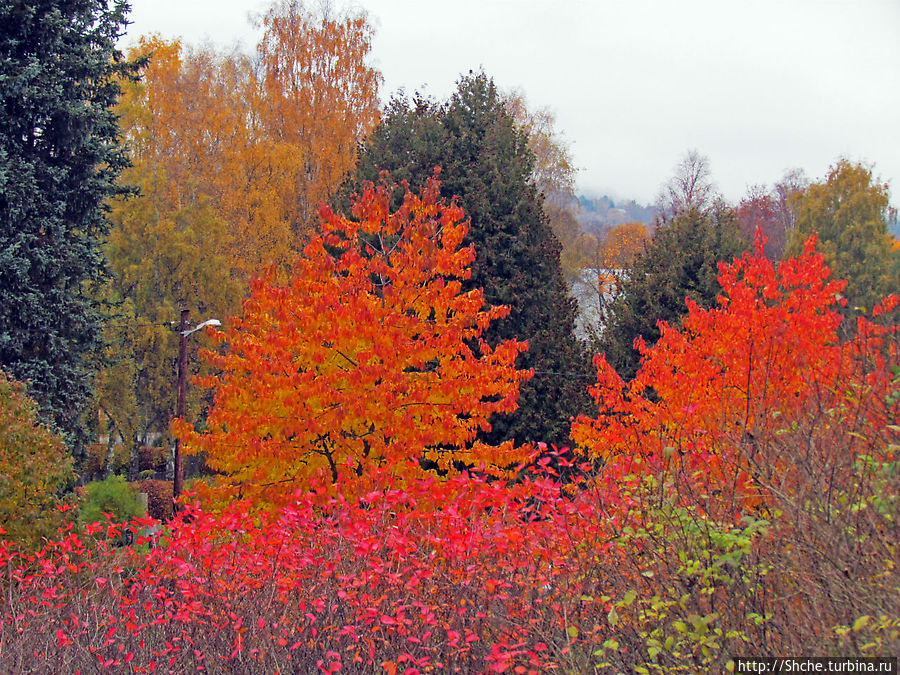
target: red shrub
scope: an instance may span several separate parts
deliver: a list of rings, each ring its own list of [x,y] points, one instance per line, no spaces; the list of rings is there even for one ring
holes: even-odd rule
[[[131,483],[138,492],[145,492],[148,496],[148,514],[150,518],[162,521],[167,521],[173,516],[173,483],[169,481],[147,479]]]

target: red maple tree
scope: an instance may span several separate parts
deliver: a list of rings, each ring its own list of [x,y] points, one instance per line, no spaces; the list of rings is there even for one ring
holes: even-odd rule
[[[183,425],[175,425],[189,452],[206,452],[208,465],[223,475],[219,485],[244,496],[288,494],[315,481],[341,483],[364,480],[369,468],[390,465],[397,474],[415,474],[424,461],[445,473],[460,464],[498,470],[523,459],[528,449],[505,444],[495,448],[474,440],[479,429],[487,429],[489,415],[515,410],[519,385],[531,372],[517,370],[513,362],[528,344],[509,340],[492,348],[479,339],[490,321],[508,315],[507,307],[485,307],[481,290],[462,291],[475,251],[461,246],[469,225],[460,207],[440,200],[438,180],[432,178],[420,196],[407,190],[399,210],[389,209],[394,186],[368,186],[355,204],[352,220],[323,207],[321,231],[306,247],[286,285],[277,284],[273,273],[256,280],[239,318],[217,336],[225,350],[205,356],[222,373],[204,381],[216,389],[205,432],[195,433]]]

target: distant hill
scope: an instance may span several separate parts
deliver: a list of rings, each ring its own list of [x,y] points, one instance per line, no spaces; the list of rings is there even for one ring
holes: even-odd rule
[[[616,201],[605,195],[601,197],[589,197],[581,195],[576,198],[577,204],[574,213],[584,231],[598,233],[602,233],[614,226],[629,222],[641,222],[648,226],[652,224],[656,216],[656,208],[651,205],[643,205],[633,200],[620,200]]]

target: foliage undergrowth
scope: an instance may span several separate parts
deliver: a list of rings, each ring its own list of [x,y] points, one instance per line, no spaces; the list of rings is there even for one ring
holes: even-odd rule
[[[109,514],[116,522],[126,521],[144,515],[144,510],[133,487],[121,476],[111,476],[105,480],[92,482],[85,486],[85,498],[80,508],[79,519],[82,523],[91,523],[105,520],[105,514]]]
[[[37,404],[27,394],[25,385],[10,378],[4,371],[0,369],[0,523],[7,533],[7,537],[27,546],[40,545],[42,537],[53,536],[62,520],[55,507],[63,502],[60,495],[73,477],[72,461],[63,438],[39,422]]]
[[[624,476],[614,498],[600,480],[558,483],[547,463],[516,484],[465,474],[444,482],[435,477],[406,482],[401,489],[382,488],[352,502],[323,490],[296,495],[296,503],[273,512],[255,512],[239,501],[217,516],[192,508],[168,525],[147,554],[113,546],[121,534],[118,525],[90,524],[87,537],[71,531],[32,556],[0,546],[0,563],[4,571],[0,656],[9,668],[26,672],[70,672],[102,669],[114,672],[529,672],[560,671],[714,672],[724,667],[729,655],[752,652],[883,654],[897,648],[898,576],[893,563],[896,547],[897,487],[897,470],[856,465],[873,477],[864,496],[858,492],[832,509],[830,528],[812,508],[802,531],[777,511],[766,518],[751,513],[726,521],[688,504],[656,477]],[[136,530],[157,524],[141,518],[130,525]],[[840,568],[853,559],[849,575]]]
[[[40,672],[64,672],[101,667],[138,672],[303,672],[326,671],[363,672],[494,671],[542,672],[555,667],[574,672],[611,657],[642,658],[638,647],[660,630],[706,616],[704,592],[741,583],[751,587],[757,577],[740,569],[732,575],[710,571],[749,548],[764,526],[756,522],[726,527],[666,502],[651,529],[622,539],[612,512],[636,524],[649,519],[636,503],[623,512],[581,478],[576,492],[554,480],[546,466],[515,485],[467,474],[445,481],[429,477],[392,490],[388,485],[353,502],[318,491],[296,495],[296,503],[272,513],[252,511],[239,502],[217,516],[193,508],[170,524],[147,555],[110,545],[120,534],[119,525],[88,525],[89,538],[70,531],[35,555],[18,554],[5,545],[0,551],[4,574],[2,658],[9,667]],[[628,570],[622,565],[658,533],[677,526],[685,529],[682,550],[697,563],[682,575],[697,582],[687,600],[674,590],[656,558],[674,543],[650,545]],[[707,644],[695,629],[680,637],[676,647],[689,657]],[[711,558],[702,559],[711,536],[716,541]],[[142,519],[132,523],[135,530],[153,524]],[[741,632],[724,617],[717,624]],[[642,495],[647,486],[637,485],[633,494]]]

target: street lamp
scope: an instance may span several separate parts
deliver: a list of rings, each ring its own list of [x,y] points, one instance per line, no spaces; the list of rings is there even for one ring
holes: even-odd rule
[[[179,342],[178,374],[177,389],[176,418],[183,419],[186,412],[187,370],[187,337],[193,333],[207,326],[220,326],[221,322],[216,319],[209,319],[190,329],[188,309],[182,309]],[[174,450],[174,466],[173,499],[176,503],[183,490],[184,473],[180,439],[176,438]]]
[[[205,327],[210,326],[220,326],[221,322],[217,319],[209,319],[189,330],[182,330],[182,334],[186,337],[195,332],[200,330]],[[188,312],[190,310],[183,310],[184,312]]]

